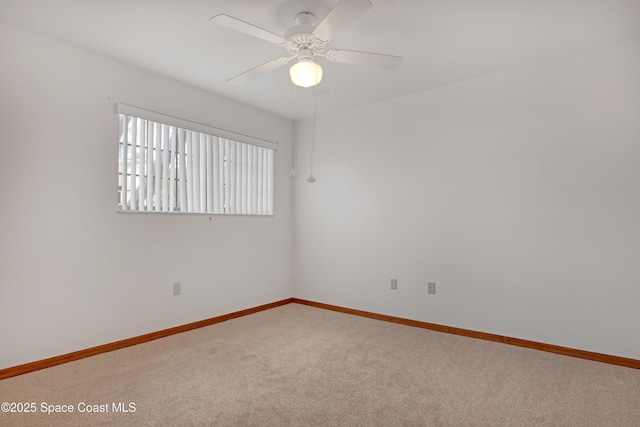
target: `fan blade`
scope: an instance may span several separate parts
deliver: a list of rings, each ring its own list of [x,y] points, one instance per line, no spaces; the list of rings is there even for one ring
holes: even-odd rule
[[[358,65],[390,69],[396,69],[400,64],[402,60],[402,57],[391,55],[356,51],[346,50],[329,50],[326,55],[327,59],[334,62],[339,62]]]
[[[341,0],[319,24],[313,33],[319,39],[327,42],[331,40],[341,31],[372,7],[372,3],[368,0]]]
[[[297,56],[293,56],[289,58],[284,57],[278,58],[258,66],[236,76],[226,81],[232,84],[239,85],[243,84],[250,80],[274,70],[288,63],[292,59]]]
[[[283,37],[233,17],[224,14],[220,14],[212,17],[210,20],[217,24],[248,35],[276,44],[280,44],[286,41]]]

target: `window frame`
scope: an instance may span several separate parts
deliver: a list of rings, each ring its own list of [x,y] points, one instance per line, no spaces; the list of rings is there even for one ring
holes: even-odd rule
[[[264,139],[242,134],[200,123],[121,103],[115,103],[114,110],[118,124],[118,162],[117,173],[118,181],[116,210],[121,213],[164,214],[217,215],[265,216],[275,216],[275,176],[276,154],[279,143]],[[270,184],[270,201],[263,201],[267,208],[265,213],[263,209],[258,208],[258,212],[237,212],[237,204],[230,208],[227,189],[232,182],[226,181],[228,179],[227,168],[231,160],[226,157],[230,154],[225,150],[225,157],[218,162],[224,165],[221,172],[225,179],[225,183],[220,183],[221,197],[224,201],[220,206],[223,212],[212,212],[202,208],[198,211],[175,210],[175,206],[169,205],[167,211],[160,207],[160,201],[156,200],[153,209],[140,209],[139,201],[135,204],[135,209],[131,209],[131,199],[124,194],[122,180],[129,179],[130,172],[123,174],[122,164],[135,168],[134,175],[139,183],[142,176],[148,181],[147,173],[140,172],[139,167],[144,167],[137,158],[135,165],[128,163],[129,154],[140,149],[148,151],[150,147],[140,145],[138,140],[132,141],[125,138],[127,150],[125,154],[122,150],[123,144],[123,132],[128,132],[129,123],[128,118],[135,118],[157,123],[161,126],[166,125],[176,135],[180,132],[194,132],[206,137],[206,142],[210,142],[209,137],[215,138],[216,146],[223,146],[228,143],[233,145],[231,149],[240,153],[240,149],[255,150],[261,153],[269,153],[271,176],[265,174]],[[178,144],[172,148],[151,146],[154,156],[159,147],[161,154],[165,149],[169,149],[174,163],[174,169],[179,167],[178,160],[180,155],[187,157],[187,151],[180,153]],[[166,181],[175,187],[175,201],[174,205],[179,203],[178,191],[187,191],[186,188],[180,190],[178,185],[181,179],[179,172],[172,170],[172,174]],[[263,165],[251,164],[256,169],[248,172],[253,174]],[[122,115],[125,116],[126,130],[122,128]],[[252,146],[272,150],[272,154],[268,151],[252,148]],[[127,209],[122,203],[122,197],[125,198]],[[259,197],[251,193],[246,197]],[[264,200],[265,195],[259,194],[260,199]],[[131,190],[127,188],[127,194],[132,194]],[[128,157],[123,162],[123,155]],[[165,181],[164,175],[160,180]],[[232,159],[236,160],[234,153]]]

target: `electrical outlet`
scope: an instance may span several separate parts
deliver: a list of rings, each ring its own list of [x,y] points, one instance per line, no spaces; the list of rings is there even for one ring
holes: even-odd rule
[[[176,296],[181,294],[181,284],[180,282],[176,282],[174,283],[173,284],[173,295]]]
[[[434,282],[428,282],[428,294],[435,294],[436,292],[436,283]]]
[[[391,279],[390,289],[391,288],[393,290],[397,290],[397,279]]]

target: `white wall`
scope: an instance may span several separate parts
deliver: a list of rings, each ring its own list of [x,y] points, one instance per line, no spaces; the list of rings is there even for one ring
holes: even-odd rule
[[[640,147],[640,45],[637,41],[538,64],[352,110],[318,117],[314,169],[316,184],[307,184],[310,131],[309,120],[296,125],[301,178],[295,183],[295,296],[302,298],[386,314],[603,353],[640,359]],[[437,295],[427,295],[426,281],[437,282]],[[390,291],[389,278],[398,278],[398,290]]]
[[[292,191],[288,173],[291,163],[292,123],[282,118],[224,99],[160,76],[72,48],[0,23],[0,169],[1,185],[0,233],[0,369],[78,350],[291,297]],[[117,121],[110,96],[117,101],[280,142],[276,158],[276,215],[271,217],[117,214]],[[182,282],[182,296],[172,296],[172,282]]]

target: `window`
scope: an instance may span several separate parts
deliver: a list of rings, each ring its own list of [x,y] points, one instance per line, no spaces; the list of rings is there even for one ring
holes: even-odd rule
[[[119,149],[118,206],[121,211],[148,212],[169,212],[225,214],[274,215],[274,149],[243,142],[221,136],[216,136],[212,133],[233,135],[229,132],[144,110],[118,104],[119,116]],[[263,145],[276,144],[266,141],[256,140]]]

